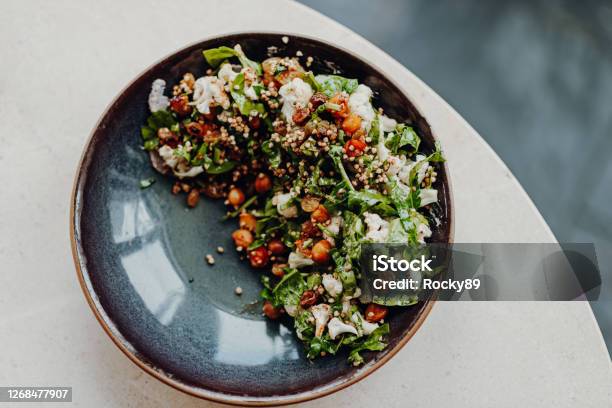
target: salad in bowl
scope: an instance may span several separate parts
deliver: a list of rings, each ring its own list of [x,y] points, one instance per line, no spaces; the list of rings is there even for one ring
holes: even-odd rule
[[[236,251],[261,277],[262,312],[268,319],[291,318],[296,335],[304,344],[308,357],[312,359],[348,349],[348,361],[355,366],[363,363],[362,351],[382,351],[387,345],[389,306],[360,301],[360,250],[363,243],[404,243],[416,245],[426,243],[440,224],[441,209],[438,200],[438,169],[444,159],[439,146],[428,150],[423,147],[418,128],[411,123],[400,123],[373,104],[374,90],[356,79],[334,74],[320,74],[311,69],[312,58],[298,52],[296,56],[277,55],[270,48],[269,57],[261,61],[251,60],[238,45],[204,50],[202,63],[210,67],[202,77],[186,71],[178,84],[167,84],[162,78],[153,81],[148,99],[150,116],[141,129],[143,148],[149,152],[153,168],[175,179],[171,193],[185,195],[187,206],[196,207],[202,197],[225,200],[228,210],[225,218],[237,223],[232,236]]]

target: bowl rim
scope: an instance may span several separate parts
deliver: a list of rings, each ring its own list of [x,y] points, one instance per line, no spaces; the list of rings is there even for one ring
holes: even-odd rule
[[[309,401],[326,396],[346,388],[367,377],[381,367],[399,352],[417,332],[430,313],[437,300],[435,295],[426,302],[410,330],[404,334],[397,344],[384,355],[362,370],[354,374],[345,381],[329,387],[317,387],[308,391],[303,391],[296,394],[260,397],[228,394],[190,385],[167,374],[160,368],[147,363],[140,358],[137,351],[120,333],[100,303],[90,281],[89,272],[85,264],[85,258],[80,241],[81,194],[88,171],[87,165],[91,152],[91,148],[95,133],[120,98],[147,72],[176,54],[207,41],[218,40],[228,37],[250,35],[275,35],[299,38],[319,42],[342,51],[365,63],[381,74],[409,100],[418,114],[427,122],[434,140],[438,141],[431,125],[416,106],[415,102],[396,81],[386,75],[378,65],[348,49],[333,42],[320,38],[287,31],[271,31],[234,31],[208,36],[174,50],[143,69],[126,84],[107,105],[90,132],[82,151],[75,173],[70,199],[69,230],[72,256],[80,286],[90,308],[104,331],[117,347],[136,365],[154,378],[177,390],[198,398],[220,403],[238,406],[279,406]],[[449,230],[448,243],[454,242],[454,209],[452,184],[447,163],[443,162],[448,193],[447,208]]]

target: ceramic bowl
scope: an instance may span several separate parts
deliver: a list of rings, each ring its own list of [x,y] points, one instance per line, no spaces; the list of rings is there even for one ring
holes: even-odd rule
[[[266,59],[269,46],[276,47],[278,55],[296,55],[296,51],[315,58],[311,68],[318,73],[337,72],[366,84],[375,91],[374,104],[395,119],[411,123],[418,129],[426,149],[433,149],[434,139],[427,121],[417,112],[407,95],[373,65],[342,49],[318,40],[291,35],[287,44],[279,33],[241,33],[206,40],[178,51],[149,68],[123,90],[102,116],[86,145],[78,171],[71,203],[71,236],[78,277],[91,308],[106,332],[126,355],[149,374],[178,389],[198,397],[238,405],[276,405],[313,399],[341,389],[361,379],[385,363],[413,336],[429,312],[433,301],[422,302],[412,307],[392,310],[388,319],[391,329],[388,348],[381,352],[364,353],[365,364],[357,368],[347,364],[345,353],[311,361],[306,358],[302,344],[295,336],[289,321],[269,321],[262,316],[258,295],[261,289],[258,274],[238,258],[230,238],[236,221],[221,222],[225,209],[222,202],[204,198],[196,209],[187,209],[184,197],[170,194],[172,180],[157,174],[151,167],[148,156],[141,148],[139,129],[148,116],[147,98],[152,80],[163,77],[169,85],[177,82],[189,70],[199,77],[208,69],[201,50],[220,46],[240,44],[248,56],[256,60]],[[441,214],[441,224],[434,232],[433,241],[448,242],[452,237],[451,198],[447,170],[444,164],[439,170]],[[138,181],[152,177],[156,180],[151,188],[141,189]],[[203,258],[210,253],[217,259],[214,266],[207,265]],[[234,294],[235,286],[243,287],[242,297]],[[218,245],[227,249],[223,255],[215,253]]]

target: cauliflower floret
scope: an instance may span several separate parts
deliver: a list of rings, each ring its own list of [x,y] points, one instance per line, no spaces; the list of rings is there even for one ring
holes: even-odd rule
[[[312,259],[305,256],[299,252],[291,252],[289,255],[288,259],[288,263],[290,268],[299,268],[312,265],[315,263]]]
[[[387,132],[393,131],[396,127],[397,125],[397,121],[384,115],[379,115],[380,126],[381,126],[382,131]]]
[[[361,119],[361,128],[367,132],[370,130],[371,124],[376,115],[371,103],[370,100],[373,94],[371,89],[367,85],[360,84],[353,93],[349,96],[348,106],[351,112],[357,114]]]
[[[318,337],[322,335],[326,325],[330,317],[331,313],[331,307],[327,304],[323,303],[321,304],[315,305],[310,308],[310,312],[311,312],[315,320],[315,336]]]
[[[298,309],[297,305],[291,305],[285,304],[284,307],[285,310],[288,315],[292,317],[295,317],[297,313]]]
[[[181,157],[174,154],[174,149],[173,149],[167,145],[163,145],[158,151],[159,155],[167,166],[171,169],[174,175],[182,179],[183,178],[195,177],[204,171],[203,166],[196,166],[192,167]],[[179,145],[176,149],[190,149],[191,145],[187,142],[186,146]]]
[[[407,184],[409,183],[409,177],[411,172],[415,165],[420,164],[417,173],[417,181],[419,184],[422,182],[426,175],[427,170],[429,166],[428,162],[424,161],[426,156],[420,154],[415,156],[415,161],[407,161],[405,165],[401,170],[398,175],[401,181]]]
[[[386,147],[385,143],[386,139],[384,135],[385,132],[384,127],[381,121],[379,121],[379,134],[377,146],[376,145],[377,151],[377,157],[380,162],[386,161],[391,153],[389,149]]]
[[[387,158],[387,163],[389,163],[389,167],[387,171],[387,175],[392,176],[398,175],[406,166],[406,160],[402,158],[397,156],[389,155]]]
[[[389,223],[380,217],[378,214],[365,212],[364,217],[365,222],[368,228],[365,238],[373,242],[384,242],[387,238],[389,234]]]
[[[233,68],[232,64],[227,63],[222,65],[217,75],[219,79],[220,79],[225,83],[232,83],[238,74]]]
[[[428,168],[430,167],[428,162],[423,160],[427,159],[426,158],[426,156],[422,155],[418,155],[414,158],[416,159],[416,163],[419,163],[419,167],[417,173],[417,181],[419,184],[422,182],[426,175]]]
[[[179,157],[174,155],[174,151],[171,147],[167,145],[162,145],[158,150],[159,155],[163,159],[165,164],[172,169],[174,169],[178,163]]]
[[[330,337],[333,341],[339,334],[346,333],[350,333],[358,335],[357,329],[353,326],[345,323],[337,317],[332,318],[327,325]]]
[[[248,98],[255,101],[259,99],[255,90],[253,86],[252,85],[250,86],[245,88],[244,93]]]
[[[333,298],[337,298],[342,292],[343,288],[342,282],[338,279],[336,279],[333,275],[329,274],[323,274],[322,279],[322,284],[325,289]]]
[[[230,106],[230,100],[224,89],[224,81],[214,76],[206,76],[196,79],[193,98],[195,106],[200,113],[209,114],[211,106],[220,106],[227,110]]]
[[[155,112],[166,109],[169,105],[169,98],[164,95],[166,83],[163,79],[156,79],[152,84],[150,93],[148,98],[148,102],[149,108],[151,112]]]
[[[272,199],[272,204],[276,205],[277,209],[277,212],[281,215],[286,218],[295,218],[298,214],[298,210],[296,205],[288,205],[288,204],[294,196],[294,193],[290,192],[283,194],[276,194]]]
[[[343,296],[342,301],[342,311],[341,311],[344,315],[348,315],[351,305],[350,299],[351,301],[351,296]]]
[[[281,111],[288,123],[293,124],[292,117],[297,103],[302,107],[306,107],[313,94],[312,88],[300,78],[294,78],[294,79],[281,87],[278,92],[283,99],[283,103]]]
[[[351,319],[359,328],[360,326],[364,335],[368,335],[372,333],[375,329],[377,329],[379,325],[377,323],[373,323],[369,322],[363,318],[363,317],[360,312],[355,312],[351,317]]]
[[[438,191],[435,189],[421,189],[419,194],[420,200],[420,206],[422,207],[432,203],[434,203],[438,201]]]
[[[386,159],[389,166],[387,171],[387,175],[392,176],[396,176],[401,181],[406,184],[409,184],[410,174],[415,165],[420,162],[417,174],[417,178],[418,184],[422,182],[426,175],[427,170],[429,166],[428,162],[422,162],[426,157],[422,155],[416,155],[416,161],[407,160],[404,156],[395,156],[388,154]]]
[[[425,243],[425,238],[427,238],[431,237],[432,233],[431,229],[429,227],[426,223],[419,223],[417,226],[417,239],[419,243]]]
[[[327,240],[335,247],[335,241],[334,237],[337,237],[343,224],[343,219],[340,215],[336,215],[331,218],[330,222],[323,231],[323,237]]]

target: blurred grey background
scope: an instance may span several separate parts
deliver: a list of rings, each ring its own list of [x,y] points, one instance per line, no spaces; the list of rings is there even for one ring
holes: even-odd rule
[[[390,54],[423,80],[455,108],[485,139],[508,165],[537,206],[560,242],[594,242],[604,278],[600,300],[591,304],[611,352],[612,348],[612,280],[609,273],[612,262],[612,160],[607,159],[612,155],[612,2],[596,1],[531,0],[500,2],[487,2],[472,0],[377,0],[301,0],[305,4],[346,25]]]

